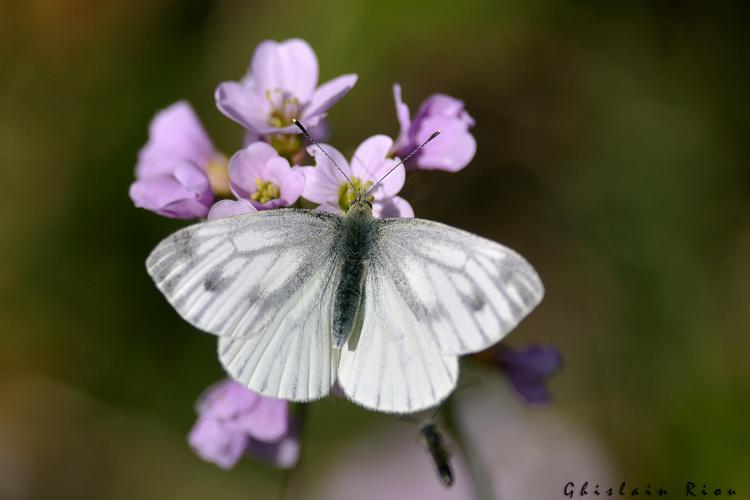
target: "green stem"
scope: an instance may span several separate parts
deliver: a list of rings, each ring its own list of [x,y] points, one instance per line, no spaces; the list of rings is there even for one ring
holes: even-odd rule
[[[281,487],[279,493],[279,500],[292,500],[300,497],[294,494],[297,488],[302,467],[305,447],[304,444],[305,431],[308,415],[308,404],[302,403],[295,405],[295,418],[298,430],[298,437],[300,444],[300,453],[297,462],[294,467],[284,470],[281,482]]]
[[[477,448],[473,439],[461,418],[460,412],[453,396],[443,405],[443,411],[446,426],[457,443],[464,457],[469,471],[476,500],[498,500],[493,490],[492,484],[489,477],[486,469],[483,464]]]

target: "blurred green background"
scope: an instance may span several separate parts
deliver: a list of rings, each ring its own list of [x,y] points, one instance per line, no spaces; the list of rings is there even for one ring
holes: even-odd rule
[[[164,301],[144,271],[144,258],[159,240],[183,224],[134,208],[127,195],[137,151],[145,143],[148,122],[156,111],[179,99],[190,100],[220,149],[231,155],[241,141],[242,129],[215,110],[212,91],[219,82],[243,76],[254,47],[264,39],[306,38],[318,54],[322,81],[346,72],[359,73],[359,84],[329,113],[333,144],[348,152],[369,134],[397,132],[390,85],[398,81],[413,111],[433,91],[461,97],[476,120],[477,156],[460,174],[422,172],[410,178],[404,194],[420,217],[442,221],[490,237],[517,249],[535,265],[548,288],[544,304],[508,338],[511,345],[552,342],[562,351],[566,367],[550,384],[557,400],[551,408],[518,410],[535,414],[551,412],[586,431],[610,456],[615,480],[671,486],[692,480],[750,493],[750,355],[747,336],[750,317],[750,144],[748,130],[750,75],[747,8],[728,2],[637,2],[466,0],[458,2],[341,1],[276,2],[142,0],[0,1],[0,166],[4,183],[0,208],[0,498],[267,498],[276,493],[281,473],[248,460],[229,474],[196,458],[186,444],[195,399],[205,387],[222,376],[212,337],[194,332]],[[392,423],[392,417],[370,414],[343,401],[324,401],[313,409],[305,451],[304,484],[333,473],[329,463],[346,444]]]

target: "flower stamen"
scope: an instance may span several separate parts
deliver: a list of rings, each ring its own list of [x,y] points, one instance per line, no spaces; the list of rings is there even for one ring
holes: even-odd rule
[[[271,110],[268,122],[273,127],[280,128],[292,125],[294,119],[299,118],[301,107],[299,99],[279,89],[267,90],[265,95],[271,106]]]
[[[205,166],[205,170],[208,177],[213,192],[216,196],[227,197],[231,194],[228,167],[228,162],[227,158],[221,155],[208,162]]]
[[[257,178],[255,182],[258,189],[251,195],[251,199],[265,204],[272,200],[280,198],[280,187],[270,181],[264,181],[263,179]]]

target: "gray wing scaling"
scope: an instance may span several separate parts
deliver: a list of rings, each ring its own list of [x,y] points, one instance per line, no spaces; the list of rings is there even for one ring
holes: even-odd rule
[[[341,217],[316,211],[280,209],[209,221],[183,229],[161,242],[147,260],[148,271],[161,291],[182,317],[201,330],[221,336],[218,356],[231,377],[257,392],[272,397],[301,401],[317,399],[327,394],[335,378],[337,359],[331,346],[331,315],[334,285],[338,279],[340,266],[336,256],[337,232]]]
[[[315,211],[284,209],[252,213],[200,223],[178,231],[161,242],[147,259],[147,269],[157,286],[182,317],[201,330],[221,336],[237,337],[265,331],[272,322],[274,313],[290,306],[314,276],[324,273],[333,276],[336,260],[332,258],[340,217]]]
[[[378,240],[379,272],[393,280],[404,301],[420,323],[426,325],[445,354],[462,354],[479,351],[497,342],[514,328],[543,298],[544,288],[535,270],[523,257],[507,247],[465,231],[432,221],[416,219],[384,219],[379,222]]]

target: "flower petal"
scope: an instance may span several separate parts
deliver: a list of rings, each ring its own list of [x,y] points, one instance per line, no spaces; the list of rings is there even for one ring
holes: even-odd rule
[[[330,136],[330,128],[328,124],[325,119],[320,119],[315,126],[306,127],[309,133],[318,143],[326,141]]]
[[[460,100],[444,94],[434,94],[423,102],[412,123],[409,133],[410,145],[400,145],[399,154],[406,155],[412,147],[422,143],[437,130],[441,132],[440,136],[418,153],[410,167],[429,170],[434,169],[454,172],[462,169],[470,162],[476,152],[476,142],[468,129],[474,125],[474,120],[464,108],[464,103]]]
[[[390,137],[381,134],[370,137],[361,143],[356,150],[353,156],[352,165],[353,175],[375,180],[383,175],[393,166],[388,158],[389,153],[393,143]]]
[[[308,43],[300,39],[290,39],[280,43],[273,40],[264,41],[257,48],[252,58],[251,69],[252,75],[259,89],[263,92],[277,89],[288,92],[290,96],[298,99],[301,104],[305,104],[312,98],[318,79],[318,63],[316,55]]]
[[[465,109],[464,102],[451,96],[443,94],[433,94],[423,102],[414,118],[414,122],[418,122],[428,117],[443,117],[457,120],[469,128],[474,126],[474,120]]]
[[[241,83],[229,81],[219,84],[215,92],[215,99],[217,107],[224,115],[233,120],[255,134],[266,134],[275,130],[268,122],[271,110],[269,102],[257,90],[252,80],[250,78],[247,82]]]
[[[214,463],[225,470],[233,467],[244,454],[247,449],[249,440],[247,436],[241,433],[229,431],[220,421],[209,417],[200,417],[190,432],[188,439],[190,445],[193,449],[202,459]]]
[[[247,433],[251,438],[266,442],[274,442],[283,438],[286,434],[289,427],[288,422],[289,415],[288,408],[288,402],[284,400],[260,396],[258,403],[252,412],[241,415],[236,419],[231,422],[231,428]]]
[[[414,147],[410,140],[409,135],[411,124],[410,111],[408,105],[405,104],[402,99],[401,88],[398,83],[394,83],[393,88],[393,92],[397,118],[400,130],[393,148],[393,152],[399,152],[405,149],[410,149]]]
[[[347,74],[330,80],[318,87],[308,105],[303,109],[301,120],[306,127],[313,118],[322,116],[351,90],[356,83],[358,78],[356,74]]]
[[[181,163],[174,171],[174,175],[165,175],[137,180],[131,186],[129,192],[131,198],[136,206],[170,218],[187,219],[202,217],[206,215],[213,200],[209,179],[201,169],[191,163]]]
[[[250,201],[258,210],[265,210],[286,207],[294,203],[301,195],[304,185],[304,177],[302,173],[295,170],[290,167],[288,160],[280,156],[276,156],[269,159],[256,173],[258,178],[264,181],[269,181],[278,187],[280,192],[279,197],[270,200],[264,203],[251,199]]]
[[[417,154],[414,163],[418,168],[428,170],[440,170],[455,172],[464,168],[473,158],[476,152],[476,142],[473,136],[460,121],[448,119],[441,117],[431,117],[420,122],[419,128],[415,133],[417,143],[423,142],[436,130],[440,130],[441,134]]]
[[[319,145],[328,155],[315,146],[308,147],[308,153],[315,158],[316,167],[298,167],[305,177],[305,184],[302,197],[316,203],[330,202],[334,204],[338,203],[339,189],[342,183],[347,183],[346,177],[338,170],[331,160],[335,162],[348,177],[352,175],[349,164],[341,153],[335,148],[326,144]]]
[[[297,169],[291,168],[288,162],[285,158],[280,157],[272,160],[268,163],[268,179],[272,180],[280,189],[280,199],[283,203],[283,206],[289,206],[295,203],[300,197],[304,190],[305,178],[303,173]]]
[[[217,154],[211,140],[199,120],[190,104],[185,101],[179,101],[157,113],[150,123],[148,143],[140,150],[136,171],[137,178],[145,178],[171,174],[172,168],[177,162],[186,160],[202,166],[215,158]]]
[[[527,402],[533,404],[540,404],[549,402],[551,398],[546,382],[548,378],[560,369],[562,362],[559,352],[554,348],[546,346],[533,346],[524,350],[514,350],[507,348],[502,349],[499,354],[501,363],[510,383],[522,398]]]
[[[343,215],[344,213],[338,205],[328,202],[324,202],[316,207],[315,209],[323,212],[336,214]]]
[[[257,210],[250,202],[244,199],[237,200],[221,200],[215,203],[211,208],[206,219],[211,220],[222,218],[230,217],[252,212],[256,212]]]
[[[280,468],[292,468],[297,462],[299,457],[301,445],[299,439],[299,432],[293,421],[290,427],[290,432],[282,439],[276,442],[264,442],[254,439],[250,439],[248,446],[248,453],[265,462]]]
[[[373,205],[373,216],[377,218],[414,218],[414,213],[413,209],[407,200],[399,196],[395,196],[381,201],[376,201]]]
[[[267,162],[273,158],[278,157],[278,154],[274,148],[268,144],[263,142],[256,142],[241,150],[235,153],[230,160],[229,167],[230,186],[233,193],[239,198],[250,199],[252,195],[257,189],[256,179],[263,178]]]
[[[393,145],[392,139],[384,135],[376,135],[365,140],[355,151],[352,162],[352,174],[362,180],[382,181],[375,189],[373,193],[377,199],[389,198],[397,194],[404,185],[406,172],[403,165],[399,166],[389,174],[387,173],[399,163],[398,159],[387,158]]]
[[[199,398],[196,407],[197,413],[201,416],[210,416],[217,419],[226,420],[232,419],[243,413],[252,412],[261,399],[261,396],[238,383],[230,379],[225,379],[208,387]]]

